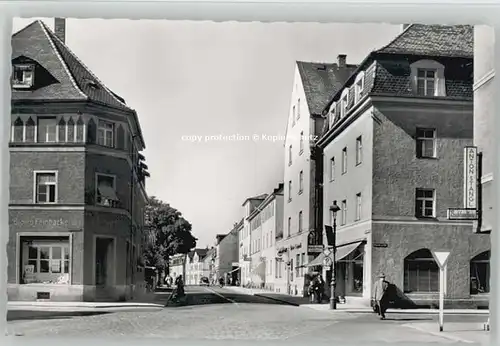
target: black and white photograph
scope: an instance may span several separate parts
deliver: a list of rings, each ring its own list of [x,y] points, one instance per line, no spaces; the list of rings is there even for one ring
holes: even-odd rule
[[[485,25],[349,23],[285,23],[56,18],[14,18],[11,42],[11,109],[9,199],[9,240],[7,246],[7,335],[23,337],[120,337],[183,340],[284,341],[302,343],[406,343],[470,345],[487,343],[490,336],[490,235],[496,224],[494,173],[494,28]]]

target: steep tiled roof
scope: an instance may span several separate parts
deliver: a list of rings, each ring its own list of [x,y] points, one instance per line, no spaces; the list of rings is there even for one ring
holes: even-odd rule
[[[473,57],[473,27],[469,25],[434,25],[412,24],[392,41],[387,45],[376,52],[382,53],[388,53],[452,57]]]
[[[39,64],[51,74],[57,82],[31,92],[13,90],[13,99],[28,99],[81,100],[89,100],[123,110],[133,112],[122,99],[107,88],[51,30],[41,21],[37,20],[12,36],[12,60],[22,56],[33,60]]]
[[[332,94],[342,87],[342,86],[351,74],[356,69],[356,65],[348,65],[344,68],[340,68],[336,63],[320,63],[297,61],[298,68],[301,78],[310,114],[313,115],[320,115],[322,111]]]
[[[197,253],[199,260],[202,260],[207,254],[207,253],[209,250],[205,248],[203,249],[199,248],[201,249],[195,249],[189,252],[188,255],[191,261],[193,258],[195,253]]]
[[[251,197],[246,198],[242,204],[242,206],[245,205],[246,202],[250,200],[262,200],[266,198],[267,196],[267,194],[262,194],[260,195],[259,195]]]

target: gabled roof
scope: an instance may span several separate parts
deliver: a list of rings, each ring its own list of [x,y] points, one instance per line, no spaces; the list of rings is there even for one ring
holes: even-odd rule
[[[188,255],[189,259],[192,261],[195,253],[198,255],[199,259],[200,260],[201,260],[206,256],[209,249],[203,248],[205,249],[200,249],[195,249],[189,252]]]
[[[342,86],[351,74],[356,68],[356,66],[348,64],[344,68],[340,68],[337,63],[322,63],[297,61],[297,66],[302,82],[310,115],[321,115],[322,111],[332,94],[342,87]]]
[[[244,206],[247,201],[252,200],[264,200],[267,196],[267,194],[262,194],[260,195],[246,198],[244,202],[243,201],[242,206]]]
[[[42,67],[54,78],[55,82],[32,91],[26,91],[12,90],[12,100],[43,100],[66,101],[90,101],[127,112],[134,117],[141,142],[143,140],[139,122],[135,111],[126,105],[124,100],[113,92],[96,77],[92,72],[42,21],[37,20],[16,33],[12,37],[12,60],[19,58],[26,58],[34,61]]]
[[[474,37],[472,25],[434,25],[412,24],[407,27],[403,32],[387,45],[377,51],[379,53],[422,55],[446,57],[455,57],[472,58],[474,54],[473,49],[473,41]]]

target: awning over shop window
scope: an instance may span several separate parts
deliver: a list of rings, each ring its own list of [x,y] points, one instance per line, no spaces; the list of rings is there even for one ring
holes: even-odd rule
[[[238,268],[236,268],[226,273],[229,274],[241,269],[239,266]]]
[[[323,266],[324,264],[324,260],[326,257],[327,256],[323,253],[320,253],[319,255],[310,262],[305,265],[305,266],[310,267],[319,266]]]
[[[114,201],[118,201],[117,195],[112,187],[106,184],[99,184],[98,189],[99,194],[102,199],[106,199]]]
[[[358,242],[353,243],[343,246],[337,247],[336,258],[336,262],[342,261],[343,260],[355,250],[364,242],[360,241]],[[322,266],[324,265],[324,261],[326,257],[325,253],[322,253],[319,255],[306,265],[307,267]]]
[[[357,242],[355,243],[349,244],[341,247],[337,247],[336,260],[336,262],[342,261],[361,245],[362,242]]]

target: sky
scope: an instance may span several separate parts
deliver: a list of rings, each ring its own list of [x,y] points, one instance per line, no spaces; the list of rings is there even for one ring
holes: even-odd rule
[[[384,24],[245,23],[230,22],[138,20],[67,19],[66,44],[107,87],[125,99],[128,105],[137,111],[146,144],[145,155],[151,177],[146,182],[148,195],[157,197],[180,211],[193,226],[193,233],[198,239],[198,247],[213,246],[216,234],[226,234],[243,216],[242,204],[247,197],[271,192],[283,180],[284,152],[283,141],[269,142],[247,140],[217,141],[206,137],[221,135],[255,135],[284,136],[286,127],[293,83],[295,61],[335,62],[338,54],[346,54],[348,64],[359,64],[369,52],[386,44],[400,32],[400,26]],[[37,19],[42,19],[53,30],[53,18],[13,19],[13,33]],[[201,136],[201,140],[187,140],[189,136]]]

